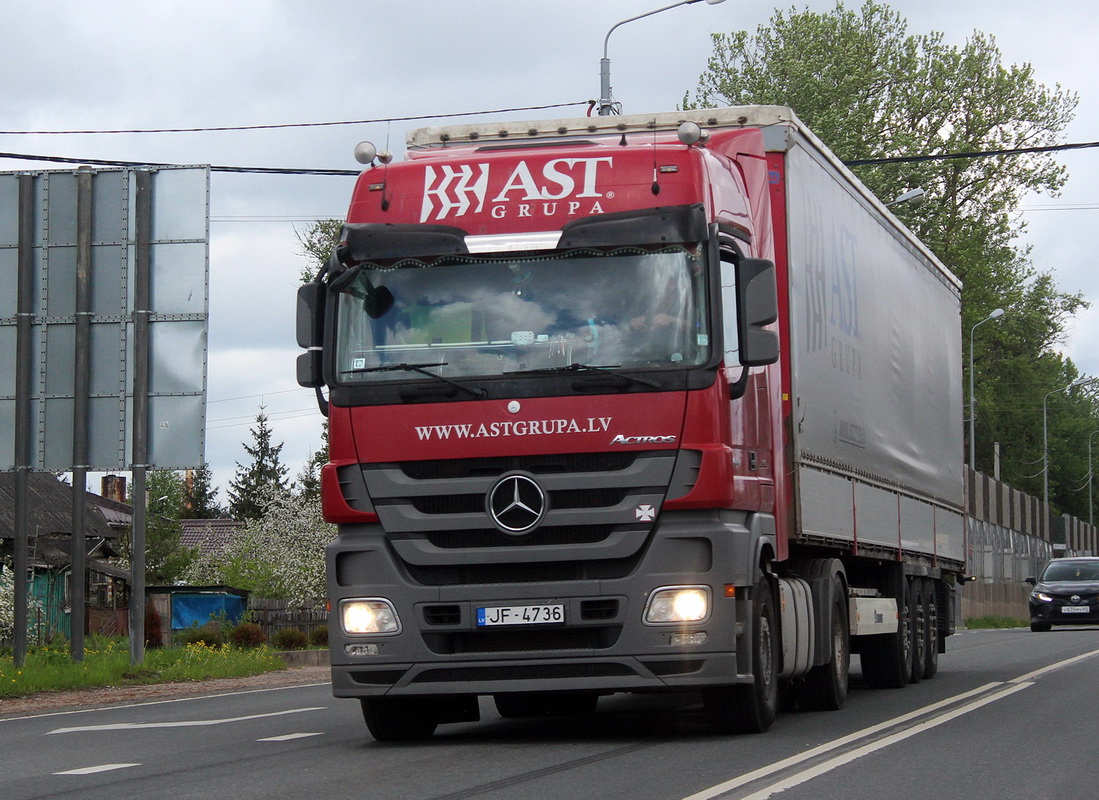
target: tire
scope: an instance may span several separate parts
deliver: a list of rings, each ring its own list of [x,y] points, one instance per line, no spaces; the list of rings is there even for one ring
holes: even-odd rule
[[[938,622],[938,612],[936,582],[931,579],[927,579],[922,582],[926,598],[926,605],[929,624],[926,629],[926,636],[924,669],[923,678],[932,679],[938,672],[940,633]]]
[[[1041,622],[1030,622],[1030,630],[1033,632],[1049,632],[1052,627],[1051,623]]]
[[[849,687],[850,647],[849,624],[846,588],[839,576],[833,576],[830,634],[831,642],[831,657],[828,663],[813,667],[806,676],[803,685],[799,687],[798,698],[800,707],[805,710],[820,711],[838,710],[846,704]]]
[[[762,733],[769,729],[777,716],[778,702],[778,686],[779,632],[777,627],[774,597],[768,579],[763,576],[752,591],[751,647],[754,683],[710,688],[704,692],[704,708],[714,729],[720,733]]]
[[[897,569],[887,593],[898,601],[898,630],[893,633],[868,636],[862,644],[860,652],[864,680],[873,688],[900,688],[906,686],[911,679],[913,650],[911,608],[909,604],[907,582]]]
[[[369,697],[361,699],[362,712],[368,729],[375,740],[384,742],[393,741],[417,741],[429,739],[433,735],[438,724],[436,711],[432,698],[406,697]]]
[[[928,619],[928,611],[926,603],[926,594],[922,588],[923,581],[919,578],[914,578],[908,581],[907,594],[908,610],[912,627],[912,659],[909,683],[918,683],[925,677]]]

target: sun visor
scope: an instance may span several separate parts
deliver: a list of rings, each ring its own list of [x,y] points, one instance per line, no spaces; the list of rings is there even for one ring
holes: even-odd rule
[[[406,258],[469,254],[465,241],[466,232],[459,228],[450,226],[407,224],[349,223],[344,225],[337,253],[339,260],[346,265],[383,259]]]
[[[663,244],[701,242],[707,238],[708,230],[703,204],[693,204],[604,214],[573,221],[563,227],[559,248]]]

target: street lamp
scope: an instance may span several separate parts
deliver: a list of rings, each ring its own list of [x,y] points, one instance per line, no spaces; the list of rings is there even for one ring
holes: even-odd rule
[[[1082,385],[1095,382],[1098,378],[1082,378],[1070,384],[1048,392],[1043,399],[1043,498],[1048,514],[1049,496],[1048,482],[1049,462],[1047,411],[1047,403],[1049,396]]]
[[[614,102],[611,95],[610,76],[610,63],[608,55],[608,44],[611,33],[617,28],[627,23],[650,16],[681,6],[702,2],[702,0],[681,0],[667,6],[620,21],[610,28],[606,35],[604,42],[604,52],[600,64],[601,91],[598,109],[598,114],[602,116],[615,114],[620,112],[620,104]],[[715,5],[725,1],[724,0],[704,0],[709,5]]]
[[[986,317],[975,324],[971,327],[969,361],[969,464],[971,469],[976,469],[975,456],[975,407],[974,384],[974,334],[977,327],[986,322],[1000,318],[1005,314],[1004,309],[998,307]]]

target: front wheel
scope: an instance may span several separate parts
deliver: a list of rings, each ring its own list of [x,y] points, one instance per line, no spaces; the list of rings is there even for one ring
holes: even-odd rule
[[[762,733],[769,729],[777,717],[778,699],[778,636],[774,598],[769,581],[765,576],[757,583],[752,593],[751,644],[754,681],[750,684],[711,688],[704,693],[704,708],[714,729],[721,733]]]
[[[1030,630],[1033,632],[1049,632],[1053,626],[1050,623],[1040,622],[1030,622]]]

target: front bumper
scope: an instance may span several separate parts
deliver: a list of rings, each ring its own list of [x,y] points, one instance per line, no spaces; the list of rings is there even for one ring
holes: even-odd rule
[[[1050,602],[1038,602],[1031,600],[1029,605],[1032,623],[1058,625],[1099,625],[1099,602],[1093,602],[1089,604],[1076,604],[1057,598]]]
[[[333,694],[338,697],[397,695],[489,694],[514,692],[687,690],[750,681],[747,649],[738,656],[738,642],[745,634],[749,595],[742,587],[733,598],[725,596],[724,586],[750,586],[751,534],[741,515],[706,512],[665,513],[638,561],[625,575],[581,575],[575,580],[425,585],[413,579],[394,549],[387,547],[380,529],[345,530],[329,548],[330,598],[334,612],[342,599],[363,596],[389,598],[402,619],[399,635],[351,636],[345,634],[335,613],[330,624]],[[704,622],[654,626],[643,621],[646,600],[656,587],[685,584],[710,586],[711,609]],[[564,606],[565,623],[487,627],[477,625],[478,608],[534,604]],[[675,635],[705,633],[705,640],[691,645],[672,640]],[[356,645],[370,644],[370,655],[352,655]],[[515,563],[517,576],[529,564]]]

